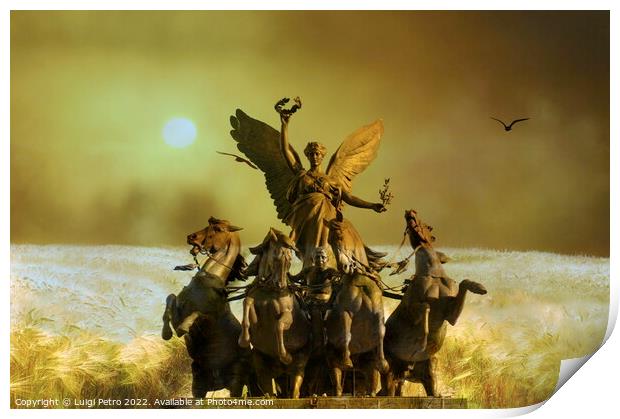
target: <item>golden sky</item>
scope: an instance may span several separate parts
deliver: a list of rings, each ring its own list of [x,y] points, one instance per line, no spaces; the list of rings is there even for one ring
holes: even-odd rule
[[[183,245],[187,233],[203,228],[211,214],[245,228],[241,235],[244,245],[255,245],[271,226],[289,231],[278,219],[259,172],[217,154],[215,150],[237,152],[229,133],[229,117],[237,107],[277,128],[280,123],[272,105],[281,97],[301,95],[304,107],[291,120],[290,140],[300,153],[309,139],[323,141],[331,154],[351,131],[378,118],[384,119],[385,131],[377,160],[353,182],[353,194],[375,202],[384,178],[390,177],[394,200],[385,214],[348,207],[345,214],[357,227],[367,244],[399,244],[404,226],[403,210],[414,207],[435,230],[439,246],[527,249],[576,254],[609,255],[609,12],[114,12],[12,11],[11,16],[11,242],[16,243],[113,243],[147,245]],[[162,126],[172,117],[189,117],[197,126],[195,144],[178,150],[163,143]],[[507,133],[491,116],[506,120],[522,117],[532,118]]]

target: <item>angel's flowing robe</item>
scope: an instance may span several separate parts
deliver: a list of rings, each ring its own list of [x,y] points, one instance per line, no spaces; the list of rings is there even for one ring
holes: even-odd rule
[[[322,247],[326,249],[329,255],[328,266],[336,268],[337,264],[331,247],[328,242],[329,234],[329,227],[325,224],[336,217],[336,209],[333,203],[335,192],[339,188],[331,181],[327,175],[300,170],[291,182],[287,191],[287,198],[291,204],[291,209],[283,221],[292,228],[290,236],[295,242],[302,255],[304,268],[312,266],[314,253],[317,247]],[[348,220],[344,220],[345,228],[345,244],[346,250],[350,250],[358,261],[368,265],[364,244],[358,232]]]

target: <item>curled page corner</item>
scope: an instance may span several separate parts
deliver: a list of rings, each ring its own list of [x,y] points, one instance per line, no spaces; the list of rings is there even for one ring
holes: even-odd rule
[[[536,410],[543,405],[544,405],[544,401],[532,405],[515,408],[501,409],[501,413],[500,413],[499,417],[511,417],[522,416],[530,413]]]
[[[499,409],[495,412],[495,417],[513,417],[525,415],[536,410],[542,406],[555,395],[556,392],[581,368],[596,352],[595,350],[593,353],[580,358],[574,358],[561,360],[558,380],[556,386],[553,391],[545,401],[531,405],[517,408]]]
[[[560,366],[559,377],[555,388],[553,392],[550,397],[552,397],[583,365],[597,352],[595,351],[591,354],[587,355],[583,357],[577,358],[565,359],[561,361]]]
[[[610,281],[610,302],[609,307],[608,322],[605,335],[599,347],[590,354],[583,357],[577,358],[565,359],[561,361],[558,381],[554,390],[547,400],[549,400],[584,364],[597,353],[600,348],[606,343],[614,329],[618,315],[618,308],[617,289],[613,281]]]

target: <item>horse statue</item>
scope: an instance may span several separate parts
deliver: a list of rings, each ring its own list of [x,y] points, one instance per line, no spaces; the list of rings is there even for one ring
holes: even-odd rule
[[[432,228],[421,221],[414,210],[405,211],[406,231],[415,254],[415,274],[408,282],[403,298],[386,323],[386,330],[384,345],[390,368],[389,372],[383,376],[382,392],[389,396],[402,395],[402,385],[404,380],[421,382],[428,396],[439,397],[436,374],[437,352],[441,349],[447,330],[447,323],[455,325],[463,309],[467,292],[483,295],[487,292],[483,285],[466,279],[459,283],[448,277],[442,266],[445,256],[434,250],[431,243],[436,239],[430,233]]]
[[[303,310],[297,295],[291,290],[288,280],[288,273],[291,263],[292,251],[298,252],[294,242],[282,232],[271,228],[262,243],[249,251],[256,256],[248,268],[247,273],[256,277],[254,282],[248,290],[243,303],[242,331],[239,336],[239,346],[246,348],[252,345],[253,364],[256,372],[259,388],[264,395],[275,395],[286,397],[299,398],[305,370],[311,347],[311,327],[307,313]],[[281,388],[274,390],[272,380]]]
[[[383,342],[385,329],[382,296],[378,275],[375,270],[358,260],[355,256],[354,242],[348,239],[348,228],[346,222],[338,211],[337,218],[328,222],[329,232],[328,241],[332,248],[341,276],[339,287],[332,306],[326,317],[325,323],[327,339],[327,359],[331,372],[336,396],[341,396],[343,392],[342,374],[343,370],[358,369],[364,373],[366,385],[365,394],[375,396],[380,386],[380,374],[386,372],[388,367],[383,350]]]
[[[187,243],[192,246],[190,252],[194,257],[199,253],[207,254],[207,259],[191,281],[178,295],[171,294],[167,297],[163,320],[162,339],[169,340],[173,334],[170,323],[179,337],[184,337],[188,353],[192,360],[192,393],[195,398],[204,398],[207,392],[227,388],[234,397],[241,397],[244,383],[250,392],[252,388],[251,381],[250,352],[237,346],[237,338],[241,330],[241,325],[232,313],[227,299],[226,284],[237,279],[245,280],[244,270],[246,266],[244,258],[240,254],[241,245],[238,231],[242,229],[233,225],[226,221],[211,217],[206,228],[187,236]]]

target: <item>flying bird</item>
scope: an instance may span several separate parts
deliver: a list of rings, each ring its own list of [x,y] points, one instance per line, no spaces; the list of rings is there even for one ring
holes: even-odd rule
[[[216,151],[218,153],[224,155],[231,156],[235,158],[235,161],[245,163],[254,169],[258,169],[252,162],[244,158],[234,154]]]
[[[502,121],[499,119],[492,117],[490,118],[501,123],[504,127],[505,131],[511,131],[512,129],[512,127],[515,123],[527,120],[531,118],[523,118],[514,120],[508,125],[507,125]]]

